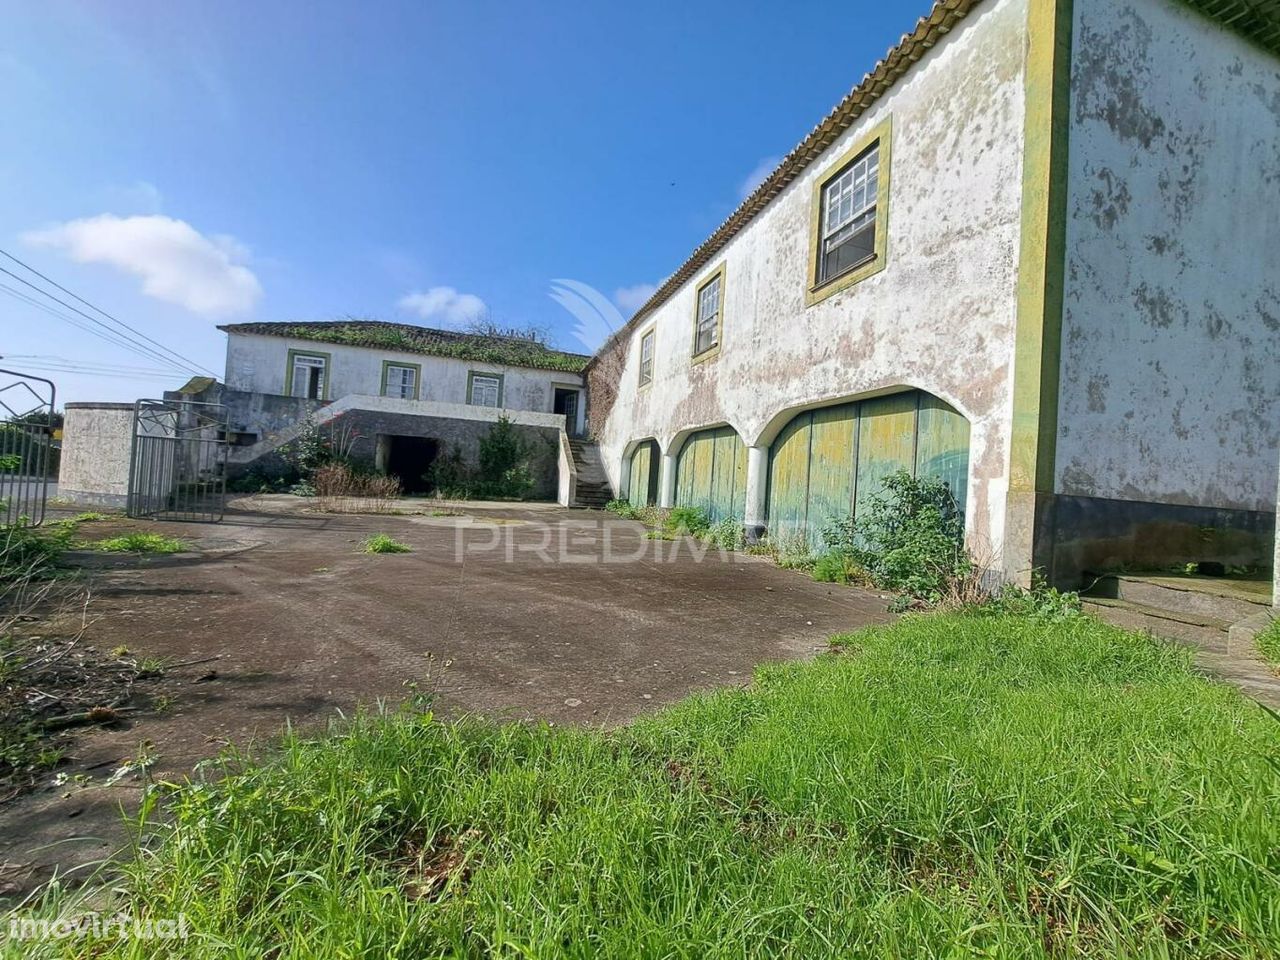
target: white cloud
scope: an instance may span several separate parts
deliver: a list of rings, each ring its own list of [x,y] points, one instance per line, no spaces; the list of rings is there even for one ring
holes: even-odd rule
[[[615,291],[613,299],[628,316],[633,314],[659,289],[657,284],[642,283],[631,286],[620,288]]]
[[[422,319],[456,328],[464,327],[470,322],[485,317],[489,310],[482,299],[472,294],[464,294],[449,286],[436,286],[424,292],[413,292],[401,297],[397,304],[399,308],[416,314]]]
[[[26,244],[55,248],[78,263],[103,263],[142,278],[142,291],[150,297],[181,306],[192,312],[211,317],[249,312],[263,293],[255,274],[244,264],[249,258],[248,249],[227,235],[207,237],[184,221],[160,215],[119,217],[110,213],[95,217],[78,219],[23,235]]]
[[[746,200],[767,178],[780,163],[781,158],[776,156],[770,156],[761,159],[740,186],[739,191],[739,200]]]

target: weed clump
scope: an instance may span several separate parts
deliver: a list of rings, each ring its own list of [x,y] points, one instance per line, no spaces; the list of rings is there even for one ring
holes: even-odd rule
[[[96,550],[113,553],[170,554],[182,551],[186,546],[183,540],[156,533],[142,532],[133,532],[127,534],[94,542],[91,546]]]
[[[384,533],[380,533],[371,536],[364,541],[362,547],[364,554],[395,554],[411,552],[412,548]]]

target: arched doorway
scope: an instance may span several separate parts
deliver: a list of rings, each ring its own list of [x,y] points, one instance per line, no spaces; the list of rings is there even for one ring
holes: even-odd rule
[[[696,432],[689,436],[680,451],[677,461],[675,505],[702,507],[713,522],[729,517],[743,518],[746,486],[746,448],[737,432],[730,426]]]
[[[640,442],[632,452],[630,456],[627,496],[629,503],[636,507],[652,505],[657,502],[660,460],[657,442],[651,439]]]
[[[776,539],[802,538],[820,548],[822,531],[828,520],[855,514],[868,497],[878,491],[884,478],[904,468],[914,476],[938,476],[948,483],[962,512],[966,508],[969,453],[969,421],[940,399],[922,391],[906,392],[802,412],[788,422],[771,445],[767,506],[769,535]]]

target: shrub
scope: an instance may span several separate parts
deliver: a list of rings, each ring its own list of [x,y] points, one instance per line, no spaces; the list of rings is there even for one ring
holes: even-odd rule
[[[1037,581],[1028,589],[1015,584],[1006,584],[987,598],[980,608],[983,612],[996,615],[1010,614],[1048,621],[1060,621],[1080,615],[1083,611],[1078,593],[1063,592]]]
[[[436,459],[424,478],[436,494],[451,499],[527,499],[532,493],[536,484],[528,463],[530,447],[510,419],[502,415],[479,442],[477,466],[472,467],[465,462],[460,448],[456,446]]]
[[[363,543],[363,552],[367,554],[395,554],[411,552],[411,547],[394,539],[389,535],[380,533],[369,537]]]
[[[623,498],[610,500],[605,506],[605,510],[615,514],[623,519],[637,519],[638,511],[630,504],[629,500]]]
[[[92,545],[95,549],[106,552],[152,554],[171,554],[184,550],[185,544],[182,540],[155,533],[135,532],[128,534],[98,541]]]
[[[2,454],[0,457],[0,473],[17,473],[22,463],[21,457],[16,454]]]
[[[723,550],[734,551],[739,551],[744,549],[746,545],[746,537],[743,522],[740,518],[730,516],[722,519],[711,525],[701,538]]]
[[[859,516],[834,519],[822,532],[827,547],[861,567],[875,586],[900,593],[899,607],[939,604],[958,581],[969,579],[974,568],[963,547],[963,519],[948,485],[934,477],[915,478],[903,470],[884,478],[882,489],[869,497]]]
[[[663,526],[667,532],[678,535],[700,536],[707,533],[711,526],[709,518],[705,510],[700,507],[683,506],[673,508],[665,518]]]

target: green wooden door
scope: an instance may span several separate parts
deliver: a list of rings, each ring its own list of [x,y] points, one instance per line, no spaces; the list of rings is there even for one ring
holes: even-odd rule
[[[656,443],[650,440],[642,442],[631,454],[627,499],[632,506],[640,507],[656,503],[656,475],[659,463]]]
[[[713,522],[729,517],[742,517],[745,500],[746,447],[736,432],[730,426],[692,434],[686,441],[677,459],[676,505],[701,507]]]
[[[917,390],[800,413],[783,428],[771,447],[767,511],[769,536],[781,542],[803,537],[813,549],[822,550],[822,531],[831,519],[849,516],[881,489],[884,478],[902,469],[916,476],[939,476],[948,483],[962,512],[966,506],[969,453],[969,425],[963,416],[939,399]]]

